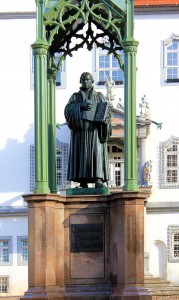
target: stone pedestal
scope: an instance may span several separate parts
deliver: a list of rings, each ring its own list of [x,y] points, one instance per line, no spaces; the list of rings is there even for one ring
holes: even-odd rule
[[[110,212],[112,221],[111,228],[111,253],[114,248],[116,252],[111,255],[112,262],[111,263],[111,271],[112,275],[116,280],[117,285],[109,299],[112,300],[119,300],[130,299],[132,300],[143,299],[147,300],[152,298],[144,287],[144,201],[146,198],[146,194],[137,192],[124,192],[112,196],[113,202],[116,198],[115,208],[111,206]]]
[[[36,194],[24,196],[24,200],[28,202],[29,267],[29,288],[22,298],[68,300],[94,300],[141,299],[151,299],[144,287],[144,258],[143,235],[143,215],[145,195],[137,192],[133,193],[129,192],[122,192],[112,195],[70,196],[64,197],[52,194]]]
[[[28,195],[24,196],[24,200],[28,202],[28,282],[29,288],[23,297],[38,298],[50,298],[62,294],[64,289],[64,223],[64,206],[63,201],[58,195],[50,194],[35,194],[33,195]]]

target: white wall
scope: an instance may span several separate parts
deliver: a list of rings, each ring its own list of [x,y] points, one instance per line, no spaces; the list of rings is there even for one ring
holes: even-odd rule
[[[27,266],[18,266],[17,261],[17,236],[26,236],[27,234],[27,217],[1,217],[0,220],[0,236],[8,236],[12,237],[13,257],[13,262],[12,266],[0,266],[0,275],[7,276],[5,275],[9,276],[10,282],[10,291],[9,295],[18,295],[23,295],[24,291],[26,291],[28,286],[28,271]],[[6,292],[5,296],[7,296],[8,294]]]
[[[35,0],[10,0],[6,1],[0,1],[0,12],[16,12],[31,11],[35,11],[36,9]]]
[[[149,270],[153,276],[157,276],[164,273],[164,278],[174,283],[179,284],[179,263],[168,263],[167,258],[167,250],[168,246],[167,235],[167,231],[168,225],[179,225],[179,216],[177,211],[172,213],[168,211],[164,213],[160,212],[156,213],[148,213],[147,218],[147,223],[148,223],[146,236],[147,235],[149,250],[150,259],[149,260],[150,264],[149,265]],[[167,275],[166,273],[167,270]]]
[[[12,19],[8,20],[0,19],[0,35],[2,43],[0,54],[0,80],[1,86],[0,90],[1,108],[0,129],[1,127],[0,142],[0,162],[1,166],[0,179],[0,199],[1,205],[19,204],[18,199],[21,199],[21,194],[29,191],[29,146],[33,141],[33,92],[30,88],[30,46],[35,40],[35,20],[25,19]]]
[[[179,28],[179,14],[172,14],[168,16],[161,14],[158,15],[142,15],[144,16],[136,15],[135,20],[135,37],[139,42],[137,57],[137,100],[140,101],[141,95],[146,94],[149,102],[151,113],[151,119],[157,122],[162,122],[162,128],[160,131],[153,123],[151,126],[151,131],[149,139],[150,141],[150,146],[148,149],[148,153],[149,159],[152,159],[153,163],[152,179],[153,183],[152,194],[149,201],[178,201],[178,190],[164,190],[158,189],[158,182],[159,178],[158,169],[158,150],[159,142],[168,140],[173,135],[179,138],[179,130],[177,125],[178,121],[179,97],[179,86],[161,86],[161,41],[166,39],[173,33],[179,33],[176,28]]]

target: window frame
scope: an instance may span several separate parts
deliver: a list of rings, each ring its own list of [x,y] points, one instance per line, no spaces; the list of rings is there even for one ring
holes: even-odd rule
[[[68,163],[69,151],[69,147],[68,143],[60,142],[57,138],[56,144],[56,148],[57,168],[57,190],[60,191],[61,189],[65,189],[69,184],[69,182],[67,180]],[[33,191],[35,186],[35,147],[34,145],[30,145],[30,191]],[[57,152],[62,152],[60,153]]]
[[[179,34],[172,33],[169,38],[166,39],[161,42],[161,85],[169,86],[171,85],[175,86],[179,85],[179,38]],[[176,40],[178,43],[178,51],[175,52],[178,54],[178,65],[175,67],[178,69],[177,74],[178,72],[178,78],[171,79],[167,79],[167,69],[171,68],[175,68],[173,66],[169,66],[167,63],[167,53],[173,53],[173,51],[171,50],[167,50],[167,47],[171,46]]]
[[[176,258],[174,254],[175,251],[174,246],[176,246],[177,245],[179,249],[179,242],[178,240],[175,244],[174,237],[174,235],[177,234],[179,235],[179,225],[168,225],[167,232],[168,251],[168,262],[171,263],[178,263],[179,261],[179,254]]]
[[[122,187],[124,184],[124,150],[123,146],[115,143],[111,143],[109,144],[108,145],[108,151],[109,169],[109,177],[108,184],[110,188],[122,188]],[[120,181],[120,185],[119,183]]]
[[[7,295],[9,292],[9,276],[5,275],[0,275],[0,295],[2,296],[3,295]],[[1,292],[2,287],[1,283],[1,279],[6,279],[7,281],[7,291],[5,292],[6,291]]]
[[[65,189],[68,185],[67,177],[68,165],[69,147],[68,143],[63,143],[57,140],[56,152],[57,160],[57,188],[58,190],[63,189]],[[59,163],[62,163],[61,164],[61,170],[60,168],[60,164],[58,169],[58,160],[59,158]],[[62,153],[57,153],[60,152]]]
[[[28,264],[28,236],[17,236],[17,265],[22,266],[27,266]],[[22,261],[22,248],[21,243],[23,240],[27,240],[27,260]]]
[[[113,54],[104,54],[109,57],[109,67],[104,69],[99,67],[99,63],[100,51],[103,52],[107,52],[107,50],[104,50],[100,48],[95,45],[92,50],[92,72],[94,80],[94,84],[96,88],[106,88],[106,81],[101,81],[101,85],[99,79],[99,72],[102,71],[109,71],[110,73],[110,78],[107,79],[110,80],[112,79],[111,73],[114,69],[114,71],[120,70],[123,74],[123,80],[120,81],[120,80],[116,82],[120,82],[117,84],[115,81],[115,88],[125,87],[124,86],[124,74],[122,70],[118,64],[118,67],[120,68],[113,68],[112,65],[112,58]],[[123,51],[120,51],[120,52],[123,57],[123,61],[124,59],[124,55]]]
[[[57,84],[57,81],[56,84],[56,90],[62,89],[66,89],[67,88],[66,71],[66,60],[63,60],[62,63],[61,67],[58,73],[60,72],[61,74],[61,85]],[[30,89],[33,90],[34,90],[34,61],[33,52],[31,48],[30,49]],[[60,53],[57,53],[55,54],[58,59],[60,57]]]
[[[159,143],[159,187],[162,189],[177,188],[178,190],[179,186],[179,138],[172,136],[166,141],[162,142]],[[172,178],[177,178],[171,182],[168,178],[168,177],[170,173]],[[169,156],[171,160],[172,155],[174,159],[169,161]],[[176,149],[171,149],[173,147]]]
[[[9,245],[8,246],[8,255],[9,261],[5,262],[7,261],[1,261],[0,259],[0,266],[11,266],[13,263],[12,247],[12,236],[0,236],[0,242],[3,241],[8,241]]]

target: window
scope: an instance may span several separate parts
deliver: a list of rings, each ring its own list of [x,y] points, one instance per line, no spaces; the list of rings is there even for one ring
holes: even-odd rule
[[[57,140],[57,184],[58,190],[62,189],[67,187],[67,179],[68,161],[68,143],[62,143]]]
[[[171,262],[179,262],[179,225],[169,225],[168,228],[168,261]]]
[[[68,147],[69,149],[68,143],[62,143],[57,140],[56,152],[57,158],[57,186],[58,190],[62,189],[67,187],[68,182],[67,181],[68,159]],[[34,145],[31,145],[30,148],[30,189],[32,192],[35,186],[35,149]]]
[[[57,74],[56,81],[56,88],[58,89],[62,88],[62,89],[66,88],[66,63],[64,60],[60,69]],[[31,69],[30,84],[30,88],[33,89],[34,89],[34,63],[33,54],[31,50]],[[60,53],[56,53],[55,56],[55,64],[57,67],[58,61],[59,59],[61,54]]]
[[[12,265],[12,237],[2,237],[1,235],[0,240],[0,266],[11,265]]]
[[[114,153],[119,152],[117,153],[122,152],[123,152],[123,150],[116,146],[112,146],[112,152]]]
[[[118,187],[118,188],[123,186],[124,182],[124,161],[119,158],[121,157],[114,157],[114,159],[110,159],[109,162],[109,182],[108,180],[109,187]]]
[[[179,35],[173,34],[172,34],[168,39],[162,42],[163,54],[162,57],[162,83],[171,84],[179,84]]]
[[[93,49],[93,72],[94,80],[98,87],[100,86],[104,86],[107,80],[113,80],[117,86],[118,86],[124,83],[123,71],[122,70],[119,65],[117,58],[114,57],[114,54],[107,54],[108,52],[107,50],[103,50],[99,48],[95,47]],[[121,55],[122,62],[124,59],[123,53],[122,51],[118,51]]]
[[[27,265],[28,261],[28,241],[27,236],[21,236],[17,237],[17,261],[18,265]]]
[[[178,138],[172,136],[169,140],[160,143],[159,148],[159,180],[160,188],[179,188],[179,138]]]
[[[8,277],[6,276],[0,276],[0,293],[8,293]]]
[[[121,170],[120,166],[121,168],[121,164],[122,163],[119,162],[115,163],[115,182],[117,187],[121,186]]]
[[[66,88],[66,74],[65,70],[66,66],[66,62],[64,61],[63,60],[62,65],[60,69],[57,74],[56,81],[56,88]],[[55,62],[56,66],[57,66],[59,59],[61,55],[60,53],[56,53],[55,56]]]

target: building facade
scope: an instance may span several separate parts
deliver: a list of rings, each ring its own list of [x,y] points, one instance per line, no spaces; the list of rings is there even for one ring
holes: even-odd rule
[[[137,57],[137,136],[139,185],[141,189],[148,189],[150,195],[146,204],[145,225],[145,274],[166,279],[175,284],[179,284],[179,184],[179,132],[177,124],[178,120],[179,74],[179,1],[159,1],[135,0],[135,37],[139,42]],[[33,62],[31,45],[35,40],[36,28],[35,1],[9,0],[0,5],[0,33],[1,37],[0,64],[1,131],[0,138],[0,280],[0,296],[22,295],[27,288],[28,237],[27,224],[27,207],[21,195],[33,192],[34,176],[34,113]],[[108,147],[110,166],[110,175],[109,188],[114,189],[119,189],[123,186],[124,142],[124,125],[123,102],[124,98],[123,73],[115,58],[94,46],[93,50],[80,49],[64,61],[56,81],[56,118],[58,123],[57,130],[57,176],[59,193],[65,193],[65,188],[70,184],[66,180],[70,131],[65,124],[64,113],[64,108],[71,94],[78,89],[81,72],[88,71],[93,74],[95,81],[95,88],[109,97],[112,104],[113,126],[113,134],[108,143]],[[110,91],[106,86],[106,77],[115,83]]]

